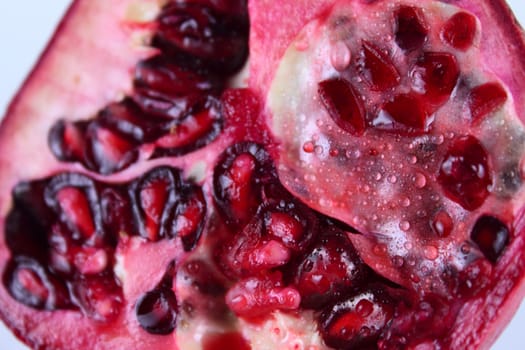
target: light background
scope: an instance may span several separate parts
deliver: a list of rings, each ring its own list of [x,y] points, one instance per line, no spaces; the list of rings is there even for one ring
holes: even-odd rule
[[[36,1],[24,0],[13,1],[3,0],[0,3],[0,13],[3,17],[0,21],[0,40],[2,49],[0,53],[0,117],[4,114],[7,104],[21,84],[51,35],[56,25],[70,2],[69,0],[40,0]],[[517,315],[491,350],[514,350],[525,349],[525,338],[523,334],[525,327],[525,303],[519,310]],[[28,350],[11,335],[0,321],[0,350]],[[525,24],[525,0],[508,0],[520,21]]]

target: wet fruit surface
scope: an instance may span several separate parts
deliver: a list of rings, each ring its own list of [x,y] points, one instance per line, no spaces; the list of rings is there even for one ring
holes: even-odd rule
[[[116,39],[106,47],[119,61],[94,49],[93,61],[83,60],[70,48],[84,32],[65,24],[65,43],[55,44],[32,80],[42,86],[58,67],[77,74],[71,83],[61,74],[46,99],[35,89],[21,94],[1,128],[0,149],[15,149],[16,159],[24,160],[38,149],[45,155],[31,163],[13,160],[8,151],[0,160],[3,197],[1,259],[4,264],[0,294],[3,319],[34,348],[121,348],[270,349],[459,349],[488,347],[519,297],[523,271],[523,165],[525,130],[520,119],[523,95],[495,50],[486,48],[497,37],[515,37],[509,57],[516,57],[523,39],[514,27],[501,25],[484,12],[505,11],[499,4],[402,0],[371,2],[324,1],[312,2],[178,1],[159,3],[121,1],[113,5],[79,0],[70,13],[73,22],[94,20],[93,36],[99,26]],[[37,97],[50,102],[47,109],[30,104]],[[504,36],[496,36],[485,23],[493,24]],[[79,88],[59,98],[68,85]]]

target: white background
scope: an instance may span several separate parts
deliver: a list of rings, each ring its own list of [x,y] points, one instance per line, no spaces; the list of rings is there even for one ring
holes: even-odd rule
[[[13,96],[44,47],[55,26],[69,4],[70,0],[40,0],[36,1],[22,0],[15,1],[1,0],[0,5],[0,41],[3,48],[0,52],[0,116],[3,115],[8,102]],[[525,303],[514,319],[493,348],[493,350],[513,350],[525,349],[525,337],[523,333],[525,329]],[[16,340],[0,321],[0,350],[23,350],[27,349]],[[521,0],[508,0],[509,3],[522,23],[525,23],[525,3]]]

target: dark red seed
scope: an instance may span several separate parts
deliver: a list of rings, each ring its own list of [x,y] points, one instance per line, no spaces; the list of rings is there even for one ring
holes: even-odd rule
[[[348,238],[342,232],[331,232],[321,236],[318,242],[305,254],[299,258],[296,266],[293,266],[289,272],[292,279],[293,284],[300,293],[303,307],[318,309],[330,302],[337,300],[342,295],[352,289],[360,287],[368,274],[368,270]]]
[[[86,132],[86,148],[84,161],[88,168],[95,170],[99,173],[104,174],[110,174],[128,167],[132,163],[136,161],[138,157],[138,144],[135,140],[128,139],[125,135],[121,135],[114,131],[104,127],[96,122],[92,122],[89,126]]]
[[[255,318],[272,312],[276,310],[294,310],[299,308],[301,298],[298,292],[293,288],[283,286],[281,273],[276,271],[271,273],[254,277],[250,277],[239,281],[230,289],[226,295],[226,302],[228,306],[233,312],[239,316],[247,318]]]
[[[48,142],[50,149],[57,159],[64,161],[84,161],[85,139],[85,135],[88,124],[87,122],[77,122],[73,123],[62,120],[58,120],[51,128],[48,135]]]
[[[428,130],[433,120],[420,96],[413,94],[399,94],[390,101],[384,104],[378,115],[373,121],[373,125],[377,128],[389,131],[412,134],[420,134]]]
[[[262,202],[263,186],[270,182],[276,182],[277,175],[270,156],[262,146],[251,142],[242,142],[229,147],[222,153],[214,170],[213,180],[214,198],[224,219],[225,219],[227,224],[233,227],[241,227],[247,224],[250,219],[254,216],[260,203]]]
[[[455,56],[449,53],[431,52],[426,52],[419,58],[410,74],[413,82],[413,86],[415,90],[423,94],[430,104],[439,106],[447,101],[456,85],[459,77],[459,70]]]
[[[478,123],[482,121],[484,117],[500,108],[506,101],[508,97],[506,92],[500,84],[496,82],[490,82],[476,87],[471,90],[468,99],[468,105],[473,123]]]
[[[361,55],[358,64],[358,68],[363,78],[370,86],[372,90],[379,91],[384,91],[392,88],[398,85],[400,81],[400,76],[391,58],[387,54],[383,52],[376,46],[370,42],[365,40],[362,42]]]
[[[106,272],[96,275],[81,275],[76,277],[72,282],[73,293],[82,311],[89,317],[100,322],[108,322],[114,320],[119,316],[123,305],[123,301],[122,290],[119,284],[118,284],[112,271],[108,270]]]
[[[172,289],[166,288],[159,288],[146,293],[137,301],[136,310],[135,308],[138,322],[143,329],[152,334],[163,335],[167,335],[173,332],[176,328],[177,314],[177,303],[175,295]]]
[[[334,348],[341,349],[367,349],[372,348],[383,331],[394,315],[394,303],[384,290],[372,287],[371,289],[352,295],[351,294],[341,301],[326,308],[320,316],[319,324],[319,328],[326,344]]]
[[[249,25],[246,13],[240,15],[221,13],[212,8],[200,3],[172,2],[163,8],[158,18],[159,25],[153,40],[153,45],[159,48],[166,54],[175,59],[178,64],[195,69],[210,69],[223,74],[230,74],[241,68],[247,58],[248,50],[247,46]]]
[[[489,160],[488,155],[485,149],[475,137],[469,135],[456,138],[449,147],[440,168],[438,180],[448,197],[459,204],[467,210],[474,210],[478,208],[483,204],[490,193],[489,188],[492,184],[492,174],[489,165]]]
[[[509,242],[510,234],[508,227],[503,222],[496,218],[491,216],[483,216],[477,220],[477,221],[471,232],[471,238],[477,245],[486,258],[493,263],[496,263],[502,254]]]
[[[318,83],[318,92],[320,99],[330,116],[339,127],[353,135],[361,135],[365,130],[365,112],[363,104],[359,95],[347,80],[343,78],[332,78]]]
[[[3,282],[12,297],[23,304],[36,309],[54,310],[59,309],[72,309],[74,307],[70,300],[66,285],[45,268],[37,260],[22,256],[18,256],[8,262],[3,275]]]
[[[171,229],[168,237],[179,237],[183,244],[185,251],[191,251],[196,247],[206,222],[206,203],[201,189],[197,186],[188,185],[180,191],[181,198],[180,199],[175,207],[173,217],[170,219],[171,223]]]
[[[400,6],[394,13],[395,21],[394,34],[397,45],[402,49],[408,51],[419,49],[423,45],[427,38],[428,31],[424,16],[420,8],[408,6]]]
[[[439,237],[448,237],[450,234],[454,226],[454,222],[448,213],[443,210],[439,210],[435,215],[433,219],[431,220],[430,225],[434,233]]]
[[[449,19],[444,25],[441,32],[441,37],[444,42],[459,50],[466,50],[472,46],[476,34],[477,24],[475,17],[469,13],[463,12],[458,12]]]

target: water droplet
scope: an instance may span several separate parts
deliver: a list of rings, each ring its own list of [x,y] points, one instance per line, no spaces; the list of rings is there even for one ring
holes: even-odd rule
[[[377,172],[375,176],[375,180],[378,181],[380,181],[382,178],[382,176],[380,172]]]
[[[460,249],[462,253],[466,255],[470,253],[471,251],[471,247],[468,243],[464,243],[462,244]]]
[[[343,71],[349,66],[351,58],[351,52],[347,45],[342,41],[338,41],[331,47],[330,58],[332,66],[338,71]]]
[[[403,207],[409,207],[411,203],[410,199],[407,197],[403,197],[405,198],[402,198],[400,202]]]
[[[303,144],[303,151],[307,153],[312,153],[314,151],[315,147],[313,142],[309,141],[308,141]]]
[[[324,123],[322,119],[318,119],[316,122],[316,124],[320,129],[324,124]]]
[[[410,228],[411,227],[409,222],[404,220],[399,223],[399,228],[403,231],[408,231]]]
[[[408,158],[408,162],[413,165],[414,164],[418,163],[417,162],[417,157],[415,156],[409,156]]]
[[[368,193],[370,191],[370,187],[368,185],[364,185],[362,188],[363,193]]]
[[[339,153],[338,149],[332,148],[331,148],[329,152],[330,156],[335,157],[336,157],[340,154]]]
[[[323,147],[319,145],[318,145],[314,147],[314,150],[317,155],[321,155],[323,152]]]
[[[444,141],[444,136],[441,134],[435,137],[434,141],[437,145],[441,145]]]
[[[414,247],[413,246],[411,242],[404,242],[406,243],[404,245],[405,249],[410,250]]]
[[[438,258],[439,254],[439,253],[438,249],[434,246],[430,245],[423,247],[425,257],[430,260],[434,260]]]
[[[391,175],[388,180],[389,180],[390,183],[395,184],[397,181],[397,176],[393,175]]]
[[[417,188],[423,188],[426,186],[427,180],[425,176],[421,173],[416,173],[413,180],[414,180],[414,183]]]
[[[398,255],[397,255],[393,257],[392,261],[394,266],[398,268],[401,268],[404,264],[404,258]]]

